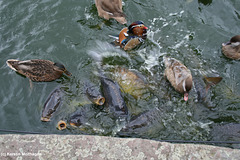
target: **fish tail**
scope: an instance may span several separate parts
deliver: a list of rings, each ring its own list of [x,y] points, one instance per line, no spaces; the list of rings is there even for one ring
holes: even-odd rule
[[[206,90],[210,89],[211,87],[216,85],[221,82],[222,78],[223,77],[210,77],[204,76],[204,80],[206,84]]]

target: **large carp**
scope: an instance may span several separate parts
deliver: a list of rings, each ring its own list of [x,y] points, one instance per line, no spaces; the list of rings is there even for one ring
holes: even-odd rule
[[[110,79],[104,76],[100,76],[101,84],[103,89],[103,93],[106,100],[106,107],[108,108],[109,112],[113,114],[116,117],[120,117],[129,115],[128,114],[128,109],[125,102],[119,87],[118,83],[117,83]]]
[[[86,81],[85,84],[85,92],[89,100],[93,103],[99,105],[103,105],[105,103],[105,99],[102,95],[100,91],[91,83]]]
[[[48,97],[44,105],[41,118],[41,121],[45,121],[46,122],[51,120],[49,119],[53,116],[52,115],[57,109],[60,105],[62,101],[63,97],[63,94],[60,88],[56,88]]]
[[[123,128],[121,130],[118,134],[118,136],[125,137],[131,135],[129,136],[142,137],[146,137],[150,136],[153,137],[155,136],[151,134],[158,133],[164,130],[165,128],[165,127],[162,120],[163,119],[165,118],[164,113],[160,108],[154,108],[152,109],[144,112],[138,115],[131,118],[127,125]]]
[[[113,75],[114,78],[118,83],[121,87],[122,91],[131,95],[136,99],[141,98],[145,93],[149,92],[148,89],[147,83],[143,75],[134,70],[131,70],[124,68],[119,67],[114,70]]]

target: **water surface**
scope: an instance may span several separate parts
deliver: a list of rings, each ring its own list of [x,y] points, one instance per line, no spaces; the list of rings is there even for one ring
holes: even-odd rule
[[[95,60],[86,53],[93,50],[104,56],[109,52],[113,55],[103,59],[104,70],[109,73],[113,67],[123,67],[136,70],[143,75],[152,89],[141,98],[137,100],[128,94],[123,94],[131,114],[134,116],[148,110],[160,108],[163,113],[156,114],[153,124],[143,132],[136,134],[127,133],[127,137],[138,137],[162,140],[224,140],[239,141],[240,135],[230,135],[216,134],[219,130],[239,125],[240,119],[240,86],[239,61],[229,60],[221,53],[221,44],[227,41],[233,36],[240,33],[240,1],[236,0],[225,1],[221,0],[214,1],[208,0],[182,0],[178,1],[172,0],[153,0],[149,2],[142,0],[124,1],[123,11],[127,15],[128,25],[135,20],[142,20],[148,28],[148,39],[140,46],[132,51],[126,52],[107,46],[113,39],[108,35],[117,35],[124,26],[113,20],[107,21],[99,17],[93,1],[75,1],[51,0],[35,1],[25,0],[13,1],[1,0],[0,5],[0,51],[1,55],[0,64],[1,73],[0,86],[0,129],[5,129],[62,134],[92,134],[116,136],[116,132],[121,128],[121,124],[117,124],[102,108],[87,104],[83,89],[85,80],[90,80],[100,86],[97,74],[97,66]],[[223,76],[222,82],[212,88],[209,94],[209,103],[198,102],[196,90],[191,91],[189,101],[184,103],[182,95],[176,93],[164,77],[163,56],[169,56],[180,60],[190,69],[195,79],[200,79],[204,76]],[[30,88],[28,79],[12,71],[5,63],[7,59],[17,59],[21,60],[32,59],[46,59],[63,63],[73,76],[69,78],[65,76],[53,82],[47,83],[34,82],[32,91]],[[46,123],[40,121],[43,106],[49,94],[58,86],[62,87],[65,94],[64,102],[50,122]],[[70,128],[63,131],[58,131],[55,126],[60,119],[67,119],[74,111],[82,109],[86,115],[85,128],[79,129]],[[231,147],[240,148],[240,145],[227,145]]]

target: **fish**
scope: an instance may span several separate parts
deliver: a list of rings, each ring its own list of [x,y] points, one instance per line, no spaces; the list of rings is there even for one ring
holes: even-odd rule
[[[90,106],[92,105],[85,105],[83,106],[79,109],[78,109],[69,116],[68,121],[69,125],[74,127],[83,128],[93,127],[93,125],[91,121],[91,118],[92,120],[94,116],[95,118],[98,113],[93,107]]]
[[[60,120],[57,125],[57,129],[59,130],[63,130],[67,128],[67,123],[65,121],[61,120]]]
[[[240,141],[240,124],[236,123],[225,123],[221,124],[213,124],[211,127],[211,136],[212,136],[214,140],[227,141]]]
[[[76,126],[74,127],[81,126],[83,124],[87,123],[86,122],[84,116],[85,118],[85,114],[83,112],[79,111],[78,111],[76,112],[75,112],[71,115],[69,119],[69,124],[72,126]]]
[[[131,95],[136,99],[137,99],[142,97],[144,93],[147,93],[148,89],[146,80],[144,79],[143,75],[139,75],[141,74],[136,72],[135,71],[124,68],[119,67],[115,69],[113,73],[114,80],[116,80],[121,88],[121,90],[125,93],[127,93]]]
[[[42,112],[41,121],[48,122],[46,121],[50,121],[50,119],[54,113],[61,104],[63,99],[63,93],[60,88],[56,88],[48,97],[44,105]]]
[[[122,128],[117,134],[118,136],[125,137],[129,135],[133,135],[138,137],[138,136],[142,137],[155,132],[152,131],[155,130],[164,130],[165,127],[164,126],[162,120],[163,117],[164,119],[164,114],[163,110],[157,107],[154,108],[143,112],[138,115],[132,117],[125,127]]]
[[[216,85],[221,82],[222,78],[223,77],[211,77],[203,76],[203,78],[198,78],[194,79],[194,84],[197,94],[198,103],[199,102],[203,102],[207,104],[209,108],[210,107],[213,105],[210,102],[208,95],[208,93],[211,87]]]
[[[215,85],[222,81],[222,77],[208,77],[204,76],[204,80],[205,80],[207,84],[207,88],[211,88],[210,87]]]
[[[86,81],[85,84],[85,91],[88,98],[92,103],[99,105],[103,105],[105,103],[105,99],[100,91],[91,83]]]
[[[129,115],[128,114],[128,109],[125,102],[121,91],[119,86],[117,82],[115,82],[112,80],[108,78],[103,75],[104,76],[100,76],[100,79],[103,91],[104,96],[106,100],[106,107],[108,108],[109,112],[113,114],[116,117],[120,117]]]

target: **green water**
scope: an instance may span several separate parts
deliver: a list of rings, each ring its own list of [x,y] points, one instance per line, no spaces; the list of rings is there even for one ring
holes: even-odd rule
[[[166,139],[181,140],[223,140],[240,141],[240,136],[218,136],[212,127],[225,124],[238,124],[240,120],[240,86],[239,61],[229,60],[221,53],[221,44],[229,40],[232,36],[240,34],[240,0],[232,0],[199,1],[193,0],[154,0],[147,2],[143,0],[130,1],[124,0],[123,10],[127,16],[128,26],[132,21],[142,20],[148,28],[148,38],[140,47],[128,52],[112,49],[110,50],[120,56],[114,56],[104,59],[104,70],[118,66],[123,66],[130,69],[135,69],[145,77],[151,87],[151,93],[145,94],[143,98],[137,100],[127,94],[123,94],[131,114],[135,115],[154,108],[162,108],[164,117],[159,116],[153,126],[149,126],[150,131],[136,135],[129,134],[128,137],[139,137],[162,140]],[[44,0],[40,1],[20,0],[16,1],[2,0],[0,4],[0,51],[1,55],[0,64],[1,75],[0,84],[0,129],[6,129],[46,133],[67,134],[93,134],[114,136],[119,128],[106,112],[100,108],[90,104],[84,105],[86,100],[83,89],[84,80],[90,80],[99,85],[95,60],[86,53],[92,50],[99,52],[105,52],[109,49],[108,44],[114,40],[108,35],[117,35],[124,26],[113,20],[107,21],[99,17],[93,1],[65,1],[61,0],[55,1]],[[176,93],[170,85],[163,77],[164,66],[163,61],[164,54],[180,60],[190,69],[195,80],[205,75],[217,75],[223,77],[222,82],[212,88],[209,94],[209,98],[212,108],[207,108],[208,104],[197,102],[196,90],[192,89],[188,103],[184,102],[182,95]],[[53,82],[38,83],[34,82],[32,91],[30,88],[28,79],[12,71],[5,63],[7,59],[17,59],[21,60],[34,59],[46,59],[63,63],[68,70],[74,75],[70,78],[65,76]],[[62,87],[65,94],[63,103],[50,122],[45,123],[40,121],[43,106],[49,94],[58,86]],[[57,122],[61,119],[67,119],[74,111],[82,108],[87,116],[86,123],[88,127],[81,129],[70,128],[62,131],[56,129]],[[240,148],[239,144],[230,147]]]

